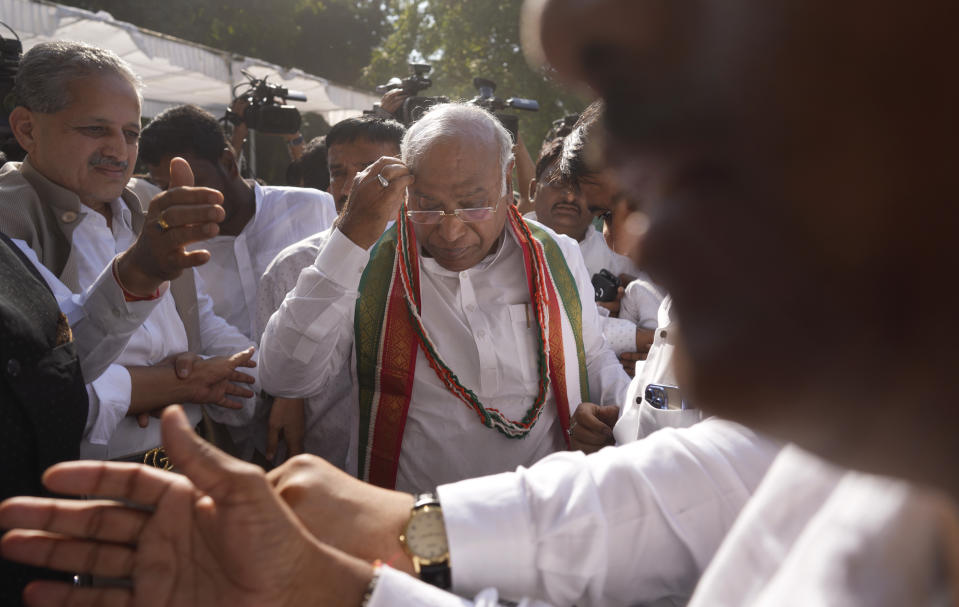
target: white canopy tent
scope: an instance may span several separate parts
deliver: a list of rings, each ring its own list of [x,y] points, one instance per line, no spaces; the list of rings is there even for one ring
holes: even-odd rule
[[[329,125],[359,114],[379,100],[377,96],[337,84],[300,70],[283,68],[258,59],[236,55],[141,28],[131,24],[115,20],[106,12],[96,13],[40,0],[0,0],[0,19],[16,31],[22,42],[25,51],[37,43],[59,39],[82,41],[112,50],[129,63],[145,83],[143,115],[150,118],[169,106],[190,103],[206,108],[219,117],[230,103],[232,86],[244,80],[240,70],[246,70],[260,79],[268,75],[273,83],[306,93],[308,101],[291,103],[302,112],[314,112],[322,115]],[[0,35],[6,37],[10,34],[4,30]]]

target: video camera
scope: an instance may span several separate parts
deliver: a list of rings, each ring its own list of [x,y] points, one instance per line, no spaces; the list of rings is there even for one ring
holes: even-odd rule
[[[440,103],[448,103],[450,98],[443,96],[436,96],[432,97],[418,96],[418,93],[432,86],[432,81],[428,76],[433,67],[428,64],[410,63],[411,75],[403,79],[396,77],[391,78],[386,84],[377,86],[375,89],[378,94],[384,94],[390,91],[400,89],[407,96],[399,110],[395,113],[398,120],[407,127],[417,120],[431,107]]]
[[[5,38],[0,35],[0,102],[3,106],[0,110],[0,143],[13,135],[9,126],[8,117],[10,113],[14,108],[15,101],[11,95],[22,54],[22,44],[16,32],[5,23],[0,22],[0,24],[13,34],[13,39]]]
[[[513,97],[504,100],[495,96],[496,83],[488,79],[476,77],[472,81],[479,94],[467,103],[482,107],[491,112],[510,133],[514,142],[517,138],[519,117],[514,114],[508,114],[501,111],[509,108],[530,111],[539,111],[539,105],[537,100]]]
[[[303,93],[270,83],[266,77],[258,79],[248,72],[242,71],[248,82],[234,86],[234,99],[245,98],[249,105],[242,116],[228,108],[224,119],[235,125],[244,124],[250,129],[264,133],[281,134],[293,134],[299,131],[301,123],[301,115],[294,106],[285,104],[287,100],[306,101],[308,97]],[[248,88],[237,95],[236,90],[245,84]]]

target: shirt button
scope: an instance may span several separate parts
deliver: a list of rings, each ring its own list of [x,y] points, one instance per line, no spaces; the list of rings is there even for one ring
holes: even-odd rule
[[[470,304],[466,306],[466,310],[471,313],[475,311],[476,307],[474,304]]]
[[[78,213],[71,211],[65,211],[61,216],[61,220],[66,223],[72,223],[76,221],[78,217]]]
[[[460,279],[464,279],[465,280],[468,276],[467,271],[461,271],[459,274]]]
[[[6,370],[10,376],[15,377],[19,375],[20,369],[20,363],[15,359],[10,359],[7,361]]]
[[[664,339],[667,337],[667,331],[665,330],[661,330],[660,333],[660,337]]]
[[[477,336],[482,339],[483,338],[485,338],[486,334],[485,330],[481,329],[477,332]]]

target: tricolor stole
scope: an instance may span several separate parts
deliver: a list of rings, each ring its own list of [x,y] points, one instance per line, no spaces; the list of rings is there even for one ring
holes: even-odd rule
[[[395,484],[403,436],[411,396],[418,349],[422,347],[433,369],[451,392],[469,406],[479,400],[472,391],[460,385],[454,373],[446,373],[433,361],[438,357],[425,335],[418,334],[412,306],[405,294],[410,290],[413,301],[419,301],[418,252],[412,232],[407,226],[404,207],[396,224],[383,234],[371,250],[370,259],[361,278],[355,311],[354,328],[359,404],[358,477],[377,485],[393,489]],[[544,355],[539,362],[541,393],[544,397],[551,384],[566,445],[570,406],[567,389],[562,317],[567,317],[573,337],[579,374],[580,402],[590,399],[582,332],[582,308],[576,283],[559,246],[548,233],[538,226],[526,222],[511,205],[508,224],[521,245],[531,299],[535,302],[538,293],[542,293],[545,333],[549,347],[542,348],[542,337],[537,344]],[[485,409],[477,411],[481,423],[511,438],[524,438],[538,420],[540,409],[531,410],[523,420],[510,423],[520,427],[521,433],[509,433],[492,421]],[[400,257],[405,254],[409,273],[402,272]],[[545,268],[541,275],[537,274],[536,268]]]

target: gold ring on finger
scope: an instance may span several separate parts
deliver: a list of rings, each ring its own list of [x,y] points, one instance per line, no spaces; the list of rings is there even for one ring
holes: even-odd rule
[[[161,232],[164,232],[170,229],[170,225],[167,223],[162,214],[157,218],[157,223],[159,227]]]

